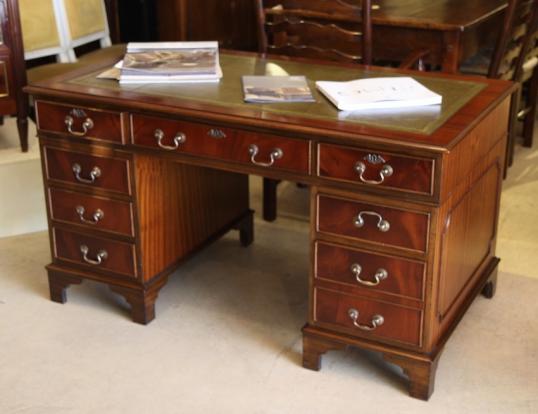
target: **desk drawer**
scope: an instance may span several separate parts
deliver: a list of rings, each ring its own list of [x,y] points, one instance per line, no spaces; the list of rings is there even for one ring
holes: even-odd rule
[[[47,179],[77,184],[88,187],[99,188],[129,194],[131,193],[129,176],[129,161],[125,159],[95,156],[82,153],[62,150],[55,148],[45,147],[44,151]]]
[[[361,184],[374,187],[392,188],[414,193],[420,193],[429,195],[433,194],[433,182],[434,160],[430,159],[408,157],[386,153],[382,153],[350,148],[342,146],[325,144],[319,144],[319,159],[318,176],[335,180]]]
[[[426,253],[427,246],[429,223],[429,215],[425,213],[411,212],[390,207],[322,195],[318,195],[317,214],[317,227],[319,232],[345,236],[379,245],[387,245]]]
[[[132,244],[115,241],[103,238],[99,238],[65,230],[54,228],[53,231],[54,255],[56,259],[89,267],[89,268],[110,271],[125,276],[136,278],[135,267],[135,250]]]
[[[49,191],[49,199],[51,219],[57,221],[64,222],[98,230],[102,230],[134,237],[132,203],[114,200],[82,194],[74,192],[50,188]]]
[[[324,324],[331,328],[337,327],[354,335],[366,337],[378,337],[419,346],[421,342],[422,320],[422,311],[394,305],[388,303],[369,300],[324,289],[314,288],[314,313],[313,318],[316,323]]]
[[[360,250],[341,247],[316,241],[315,248],[316,265],[315,270],[315,278],[327,280],[350,286],[350,287],[370,290],[375,292],[386,293],[421,300],[423,299],[423,287],[425,271],[424,263],[400,258],[369,253]]]
[[[308,141],[289,139],[276,136],[188,122],[140,115],[132,115],[131,120],[132,124],[133,144],[142,146],[195,155],[217,159],[252,164],[263,167],[309,174],[309,161],[310,145]]]
[[[100,110],[96,110],[78,106],[70,106],[40,101],[36,103],[37,126],[38,130],[44,132],[62,133],[68,136],[93,140],[101,140],[119,143],[123,143],[123,132],[120,113]]]

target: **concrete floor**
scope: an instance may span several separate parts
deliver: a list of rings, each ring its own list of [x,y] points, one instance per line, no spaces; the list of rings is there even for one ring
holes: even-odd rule
[[[308,191],[297,189],[292,182],[280,186],[280,217],[273,225],[256,220],[256,242],[248,248],[241,248],[233,231],[188,262],[180,271],[176,272],[158,298],[156,320],[144,327],[130,322],[126,302],[99,284],[86,283],[69,289],[67,305],[50,303],[44,265],[50,261],[48,238],[44,232],[0,239],[0,413],[350,413],[538,413],[538,333],[537,226],[538,151],[518,148],[516,161],[504,185],[497,252],[502,259],[498,293],[492,301],[478,297],[446,346],[438,367],[435,392],[428,403],[407,397],[406,382],[399,368],[384,363],[377,354],[353,350],[325,354],[321,372],[314,372],[301,368],[301,328],[307,316]],[[253,179],[252,206],[259,206],[259,180]]]

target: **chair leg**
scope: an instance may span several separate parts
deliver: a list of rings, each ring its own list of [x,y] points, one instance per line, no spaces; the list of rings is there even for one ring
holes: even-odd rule
[[[520,99],[521,92],[521,88],[518,88],[512,95],[510,104],[510,108],[508,130],[508,135],[507,139],[506,148],[503,178],[506,178],[508,168],[513,164],[514,149],[516,138],[516,131],[517,117]]]
[[[263,178],[263,212],[262,214],[265,221],[271,222],[275,220],[277,216],[277,186],[280,181],[268,178]]]
[[[536,67],[530,80],[529,88],[527,97],[527,101],[526,105],[528,109],[528,113],[525,115],[523,127],[523,145],[526,147],[532,147],[533,141],[533,137],[536,114],[538,95],[538,67]]]

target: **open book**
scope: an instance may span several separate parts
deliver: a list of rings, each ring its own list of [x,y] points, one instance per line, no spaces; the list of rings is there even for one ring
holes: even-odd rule
[[[316,83],[317,88],[340,110],[348,111],[369,109],[390,108],[395,108],[441,104],[442,100],[442,96],[430,90],[417,81],[410,77],[385,77],[381,78],[372,78],[355,80],[346,82],[318,81]]]

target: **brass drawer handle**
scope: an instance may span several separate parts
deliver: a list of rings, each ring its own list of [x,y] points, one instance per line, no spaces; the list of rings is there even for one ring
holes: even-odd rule
[[[377,314],[373,316],[371,321],[371,325],[363,325],[358,322],[359,316],[359,310],[352,308],[348,309],[348,314],[354,325],[358,328],[365,331],[373,331],[379,326],[383,325],[384,319],[382,315]]]
[[[250,160],[253,164],[264,167],[272,167],[275,161],[282,158],[284,154],[281,148],[273,148],[269,156],[271,161],[267,162],[256,161],[255,157],[259,153],[259,149],[257,145],[251,144],[249,147],[249,155],[251,156]]]
[[[97,209],[94,213],[92,217],[93,218],[89,220],[84,217],[85,212],[85,208],[83,206],[79,205],[77,206],[76,207],[76,211],[78,215],[81,222],[94,225],[104,218],[104,213],[101,209]]]
[[[354,275],[357,281],[361,284],[367,286],[377,286],[382,281],[388,278],[388,271],[382,268],[378,268],[374,276],[375,281],[368,281],[360,278],[360,273],[362,272],[362,268],[359,264],[355,263],[351,265],[351,271]]]
[[[106,250],[99,250],[97,254],[96,259],[92,259],[88,258],[89,248],[85,245],[81,245],[80,248],[80,252],[82,253],[83,259],[86,263],[97,266],[102,264],[102,262],[108,258],[108,254]]]
[[[174,144],[173,146],[164,144],[162,142],[165,136],[164,132],[160,129],[156,129],[154,133],[154,136],[157,140],[158,146],[163,149],[172,151],[178,149],[180,145],[186,142],[186,136],[184,133],[178,132],[175,136],[173,140]]]
[[[219,139],[223,139],[227,137],[226,133],[220,129],[213,128],[208,131],[207,135],[212,138]]]
[[[383,183],[386,177],[390,177],[394,171],[392,167],[388,164],[384,165],[379,172],[380,178],[379,180],[369,180],[364,178],[364,174],[367,168],[365,163],[359,160],[355,165],[355,170],[359,175],[360,180],[365,183],[369,184],[378,185]]]
[[[82,183],[89,184],[93,184],[96,180],[96,179],[100,177],[102,173],[99,167],[95,166],[94,166],[90,172],[90,178],[85,178],[81,177],[82,169],[81,165],[75,162],[72,166],[72,170],[75,175],[76,180]]]
[[[79,131],[73,130],[74,120],[73,116],[67,115],[64,120],[65,123],[67,127],[68,132],[73,135],[76,136],[85,136],[88,132],[88,131],[94,127],[94,123],[92,119],[90,118],[86,118],[84,122],[82,124],[82,131]]]
[[[363,215],[367,215],[376,217],[378,220],[377,227],[381,232],[385,232],[389,231],[390,227],[390,223],[386,220],[379,214],[375,212],[371,211],[361,211],[354,219],[354,225],[359,228],[360,228],[364,226],[364,220]]]

